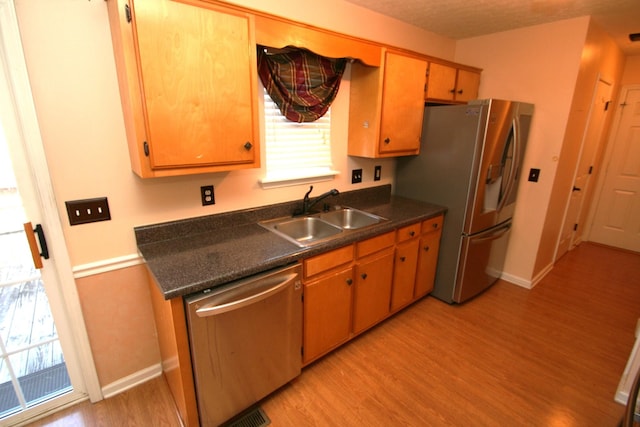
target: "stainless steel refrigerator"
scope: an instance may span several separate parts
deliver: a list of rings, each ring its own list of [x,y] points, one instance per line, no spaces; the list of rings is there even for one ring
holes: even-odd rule
[[[521,170],[534,105],[504,100],[490,99],[473,101],[467,105],[437,106],[425,107],[421,149],[418,156],[400,158],[397,164],[394,194],[447,206],[442,234],[433,296],[449,303],[461,303],[479,294],[493,284],[502,274],[510,232]]]

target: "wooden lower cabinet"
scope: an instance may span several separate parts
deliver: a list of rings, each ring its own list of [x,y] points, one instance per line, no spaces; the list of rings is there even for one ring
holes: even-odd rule
[[[353,267],[349,267],[308,283],[304,284],[303,358],[303,363],[307,363],[336,347],[349,339],[351,326],[351,310],[353,275]]]
[[[393,276],[393,290],[391,300],[391,311],[394,312],[402,308],[410,303],[414,300],[414,290],[416,279],[416,274],[418,259],[419,239],[417,237],[397,245],[395,252],[395,262]]]
[[[442,215],[423,221],[421,229],[422,233],[420,239],[420,246],[418,252],[418,261],[415,284],[414,298],[417,299],[429,293],[433,290],[439,250],[443,219]]]
[[[347,246],[303,260],[304,274],[304,292],[303,365],[308,364],[344,343],[430,292],[433,287],[443,216],[439,216]]]
[[[356,334],[363,331],[379,322],[389,315],[389,305],[392,281],[393,263],[393,252],[391,247],[379,254],[374,255],[358,262],[356,266],[355,289],[353,304],[353,333]]]
[[[168,300],[164,299],[151,273],[148,272],[150,291],[160,350],[162,369],[183,425],[187,427],[199,427],[199,420],[192,369],[186,318],[184,310],[183,299],[179,297]]]

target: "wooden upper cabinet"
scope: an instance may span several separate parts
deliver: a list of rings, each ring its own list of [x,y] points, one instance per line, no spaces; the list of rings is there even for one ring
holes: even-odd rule
[[[480,79],[480,70],[474,69],[461,68],[462,66],[451,65],[435,62],[430,62],[426,80],[426,85],[424,95],[425,100],[429,101],[445,103],[464,103],[477,98]]]
[[[351,72],[349,138],[348,155],[373,158],[414,155],[419,153],[424,107],[424,78],[427,68],[427,60],[395,51],[384,50],[384,59],[379,67],[370,67],[354,61]]]
[[[477,99],[480,80],[480,73],[462,69],[458,69],[457,74],[456,95],[455,100],[461,102],[467,102],[474,99]]]
[[[142,177],[153,177],[212,172],[260,166],[256,51],[253,29],[253,17],[249,14],[194,1],[187,3],[164,0],[114,0],[109,2],[111,28],[132,165],[133,170]]]

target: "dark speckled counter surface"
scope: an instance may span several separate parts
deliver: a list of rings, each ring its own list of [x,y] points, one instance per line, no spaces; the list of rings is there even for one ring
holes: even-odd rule
[[[165,299],[180,297],[291,263],[333,249],[444,213],[445,207],[394,196],[390,192],[390,185],[346,192],[326,199],[327,203],[360,209],[389,219],[374,226],[352,231],[344,236],[307,248],[300,247],[258,225],[258,221],[288,216],[300,205],[300,201],[283,203],[269,206],[138,227],[134,229],[139,250]]]

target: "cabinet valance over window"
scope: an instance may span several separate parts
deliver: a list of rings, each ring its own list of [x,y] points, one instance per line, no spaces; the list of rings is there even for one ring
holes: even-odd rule
[[[347,58],[329,58],[318,55],[306,49],[291,47],[274,51],[259,45],[257,52],[258,60],[258,73],[265,88],[284,116],[289,120],[295,122],[313,122],[324,115],[336,97],[347,62]]]

